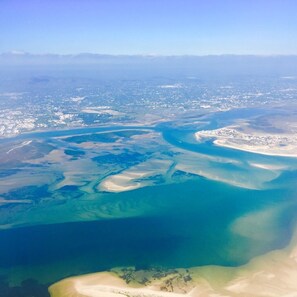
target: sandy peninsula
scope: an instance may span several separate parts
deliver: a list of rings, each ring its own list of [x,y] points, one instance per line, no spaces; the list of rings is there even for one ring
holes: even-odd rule
[[[198,142],[204,141],[206,139],[213,139],[213,144],[224,147],[251,152],[266,155],[278,156],[293,157],[297,157],[297,139],[296,134],[284,133],[279,134],[265,133],[257,131],[250,132],[244,132],[240,131],[241,127],[234,126],[230,126],[212,130],[205,130],[199,131],[195,133],[195,137]]]
[[[142,270],[136,270],[132,268],[126,268],[118,269],[108,272],[104,272],[69,278],[61,281],[51,286],[49,290],[51,297],[121,297],[125,296],[142,297],[240,297],[293,297],[297,296],[297,238],[296,233],[291,243],[286,249],[273,251],[265,255],[255,258],[245,265],[238,267],[205,266],[187,269],[177,269],[166,271],[160,269]]]

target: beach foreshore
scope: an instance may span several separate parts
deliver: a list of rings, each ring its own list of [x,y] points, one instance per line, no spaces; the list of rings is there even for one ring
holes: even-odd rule
[[[213,130],[204,130],[196,132],[195,135],[197,142],[202,142],[208,139],[212,139],[214,144],[218,146],[239,150],[260,154],[274,156],[293,157],[297,157],[297,139],[295,134],[284,134],[286,133],[279,134],[265,133],[257,131],[242,132],[238,126],[228,126]]]
[[[51,297],[121,297],[125,296],[142,297],[180,297],[184,296],[193,297],[237,297],[241,296],[248,297],[268,297],[296,296],[297,288],[297,241],[295,235],[291,243],[287,248],[280,250],[276,250],[255,258],[245,265],[238,267],[205,266],[186,269],[162,270],[155,269],[147,270],[136,270],[133,268],[121,268],[115,269],[109,272],[103,272],[68,278],[61,281],[51,286],[49,290]]]
[[[228,148],[244,151],[259,154],[270,156],[289,157],[297,158],[297,152],[296,145],[291,145],[286,147],[286,149],[280,149],[279,147],[255,146],[240,144],[232,143],[225,140],[219,139],[218,139],[214,141],[215,145]]]

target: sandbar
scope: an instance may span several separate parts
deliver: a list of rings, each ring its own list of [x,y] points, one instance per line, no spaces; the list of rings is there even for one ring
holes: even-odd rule
[[[253,131],[253,133],[246,133],[239,131],[240,127],[236,126],[228,126],[213,130],[205,130],[199,131],[195,133],[195,137],[198,142],[204,141],[204,139],[214,139],[213,143],[218,146],[230,148],[238,150],[246,151],[259,154],[275,156],[293,157],[297,157],[297,138],[295,134],[280,134],[262,133],[257,131]]]
[[[208,266],[185,269],[176,269],[165,276],[162,272],[159,277],[150,278],[144,286],[137,278],[137,272],[132,270],[128,271],[130,277],[135,277],[133,281],[126,282],[123,273],[107,272],[103,272],[69,278],[61,281],[51,286],[49,290],[51,297],[120,297],[124,296],[143,297],[180,297],[184,296],[191,297],[270,297],[291,297],[296,296],[297,288],[297,243],[296,233],[291,243],[287,248],[270,252],[262,256],[256,257],[247,264],[239,267]],[[151,276],[150,271],[142,271],[142,276]]]

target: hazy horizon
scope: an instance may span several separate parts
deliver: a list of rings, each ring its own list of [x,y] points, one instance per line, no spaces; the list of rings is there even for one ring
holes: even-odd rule
[[[146,53],[130,54],[120,53],[116,54],[103,52],[93,52],[91,51],[87,52],[67,53],[47,52],[43,53],[39,52],[36,53],[18,50],[12,50],[10,51],[6,51],[0,52],[0,55],[9,55],[22,56],[26,55],[37,56],[48,56],[46,55],[55,56],[76,56],[83,55],[106,56],[112,56],[116,57],[121,56],[134,57],[223,57],[227,56],[256,57],[264,57],[262,58],[271,57],[296,57],[297,53],[293,54],[262,54],[252,53],[248,54],[234,53],[224,53],[212,54],[214,53],[209,54],[205,53],[205,54],[165,54],[167,53],[161,54],[154,54]]]

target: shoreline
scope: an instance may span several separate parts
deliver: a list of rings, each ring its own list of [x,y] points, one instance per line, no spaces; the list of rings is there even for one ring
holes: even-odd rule
[[[113,125],[112,123],[108,125],[97,126],[95,125],[85,126],[69,127],[53,129],[42,129],[31,131],[26,131],[18,134],[7,136],[0,136],[0,143],[5,143],[18,140],[18,139],[22,140],[30,138],[40,138],[40,136],[46,136],[57,133],[63,135],[52,136],[58,138],[65,137],[69,135],[84,135],[90,133],[104,133],[121,131],[132,130],[140,130],[155,131],[155,125],[150,126],[144,125],[140,125],[142,124],[136,125],[133,122],[131,126],[128,122],[125,126],[125,124],[119,125],[115,123]]]
[[[220,141],[221,140],[217,139],[213,142],[216,146],[224,147],[237,150],[253,153],[258,154],[270,156],[282,157],[291,158],[297,158],[297,151],[293,153],[283,153],[277,152],[261,151],[261,148],[257,149],[253,149],[245,147],[242,147],[238,145],[225,143]],[[255,146],[254,148],[256,148]]]
[[[147,270],[136,270],[133,268],[118,268],[108,272],[102,272],[73,277],[64,279],[49,287],[50,297],[121,297],[125,296],[142,297],[211,297],[215,296],[220,297],[272,297],[295,296],[297,289],[297,232],[296,230],[290,244],[285,248],[281,250],[275,250],[263,255],[254,258],[246,264],[238,267],[210,266],[195,267],[186,269],[160,270],[155,269]]]

